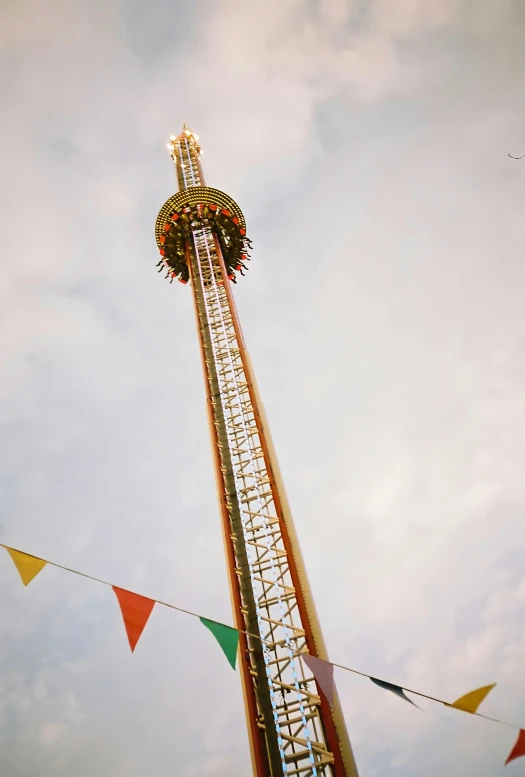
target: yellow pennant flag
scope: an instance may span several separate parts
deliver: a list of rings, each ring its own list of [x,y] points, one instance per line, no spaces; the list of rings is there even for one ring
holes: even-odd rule
[[[470,692],[456,700],[454,703],[445,705],[453,708],[473,714],[477,712],[477,709],[492,689],[495,687],[496,683],[482,687]]]
[[[10,548],[6,547],[6,549],[11,557],[17,569],[21,579],[24,585],[27,586],[42,570],[46,566],[47,562],[38,558]]]

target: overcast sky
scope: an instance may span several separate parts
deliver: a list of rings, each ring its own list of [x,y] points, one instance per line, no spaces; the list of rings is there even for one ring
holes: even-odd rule
[[[4,0],[0,36],[2,47],[0,353],[0,541],[219,620],[232,623],[190,290],[157,276],[154,225],[158,210],[176,188],[165,140],[186,122],[201,136],[207,180],[239,201],[255,246],[249,274],[234,288],[246,337],[275,439],[331,660],[450,701],[480,685],[499,682],[481,711],[525,726],[525,390],[524,247],[525,165],[506,156],[525,153],[525,10],[521,0],[287,0],[148,3],[138,0]],[[0,556],[0,772],[3,777],[243,777],[250,772],[240,681],[198,620],[157,607],[133,656],[129,650],[115,597],[109,589],[49,566],[25,589],[6,554]],[[497,777],[523,774],[524,760],[503,767],[516,732],[422,701],[423,713],[357,676],[335,671],[361,777]]]

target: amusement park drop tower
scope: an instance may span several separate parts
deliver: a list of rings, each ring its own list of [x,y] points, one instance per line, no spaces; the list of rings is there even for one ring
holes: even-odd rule
[[[239,657],[254,777],[357,777],[356,767],[337,694],[332,706],[297,654],[303,652],[326,660],[327,655],[271,438],[235,306],[230,282],[244,269],[250,245],[242,212],[229,196],[205,184],[200,159],[198,137],[185,126],[182,133],[168,144],[180,188],[163,206],[156,221],[156,240],[161,255],[160,270],[165,269],[170,280],[191,281],[205,380],[208,414],[235,624],[240,631]]]

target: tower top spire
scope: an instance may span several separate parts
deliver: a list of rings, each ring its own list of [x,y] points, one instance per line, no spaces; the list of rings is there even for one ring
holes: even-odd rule
[[[175,152],[177,148],[181,143],[185,143],[193,145],[198,155],[203,153],[199,143],[199,136],[192,131],[187,124],[184,124],[182,131],[178,136],[172,134],[168,143],[166,144],[172,158],[175,162]]]

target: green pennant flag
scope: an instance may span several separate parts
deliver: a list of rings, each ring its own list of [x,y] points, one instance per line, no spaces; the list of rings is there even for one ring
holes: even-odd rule
[[[203,625],[210,630],[216,639],[233,669],[235,670],[238,646],[240,634],[238,630],[223,624],[201,617],[200,620]]]

